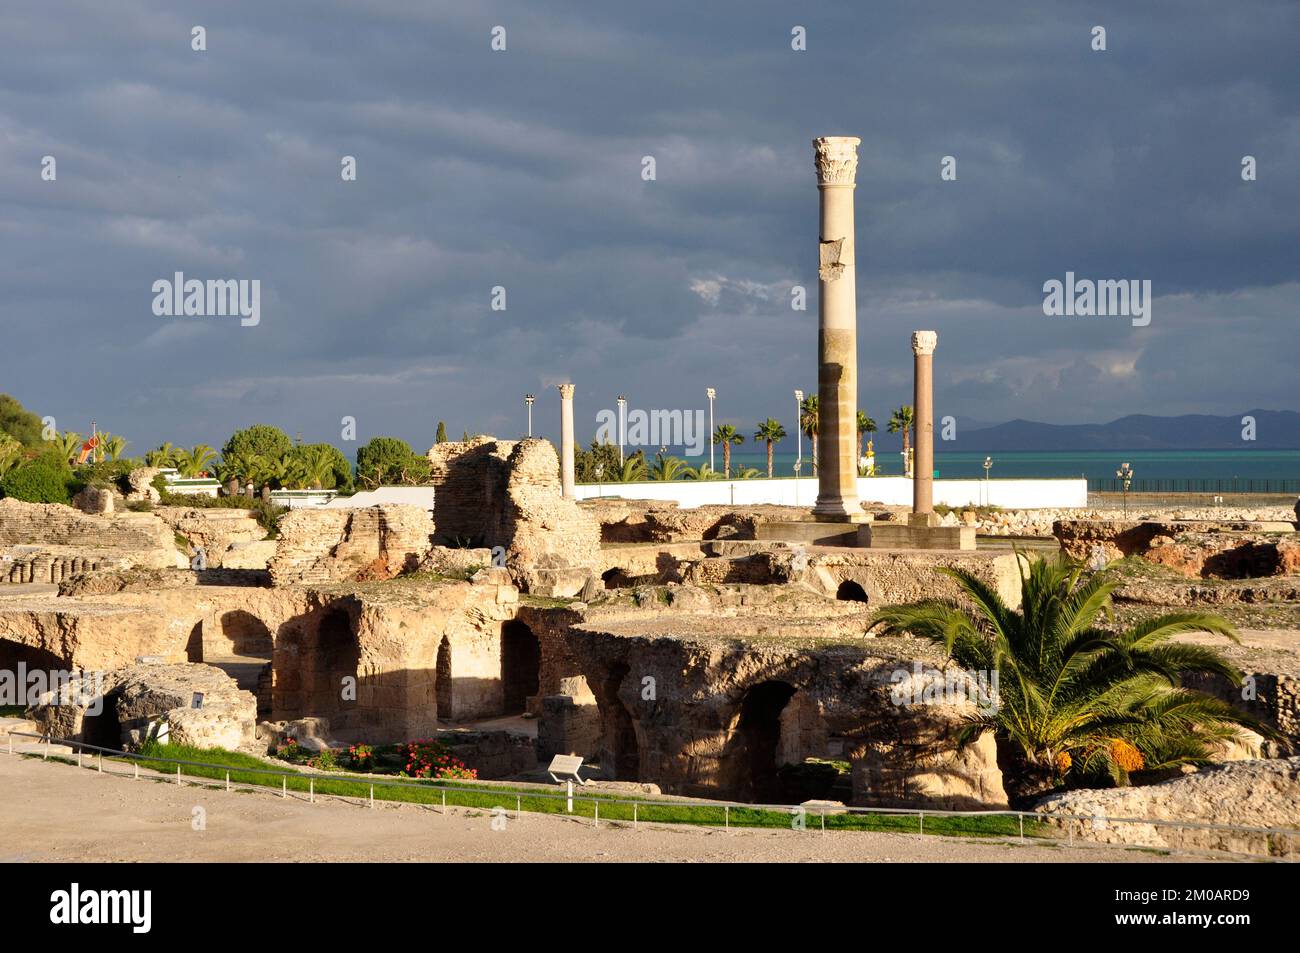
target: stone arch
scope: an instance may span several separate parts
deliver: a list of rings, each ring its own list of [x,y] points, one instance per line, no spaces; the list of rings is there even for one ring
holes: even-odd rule
[[[510,620],[503,623],[501,629],[501,668],[502,714],[521,714],[527,710],[528,699],[539,694],[540,682],[541,646],[537,637],[526,623],[518,620]]]
[[[257,699],[257,717],[269,719],[272,709],[271,675],[274,641],[270,628],[257,616],[245,610],[236,609],[221,613],[210,627],[205,625],[200,641],[201,660],[220,669],[233,678],[240,689],[253,693]]]
[[[356,708],[361,687],[359,683],[360,647],[350,614],[342,608],[329,608],[322,616],[316,630],[314,650],[309,650],[308,704],[306,713],[330,718],[332,726],[347,727],[347,719],[342,716]],[[344,697],[345,679],[351,679],[356,691]]]
[[[442,721],[451,721],[454,717],[454,704],[452,654],[449,637],[443,635],[436,655],[436,678],[437,718]]]
[[[737,794],[741,799],[764,803],[776,803],[783,794],[778,772],[782,750],[782,714],[797,690],[786,681],[770,680],[755,684],[745,692],[736,721],[733,774],[737,779]]]
[[[39,671],[47,673],[69,669],[64,659],[49,650],[8,639],[0,638],[0,671],[8,671],[16,673],[21,663],[27,672]]]
[[[615,780],[640,781],[640,762],[639,745],[634,720],[620,696],[619,692],[630,670],[626,663],[617,663],[611,667],[609,674],[605,680],[598,701],[601,705],[604,718],[605,749],[611,764],[604,766],[612,769]]]
[[[865,603],[869,601],[867,594],[863,586],[854,580],[850,579],[845,579],[839,584],[836,594],[836,599],[844,601],[853,601]]]

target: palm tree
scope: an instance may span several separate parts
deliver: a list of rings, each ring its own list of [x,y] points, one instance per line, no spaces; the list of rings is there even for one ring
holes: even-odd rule
[[[639,482],[645,478],[646,467],[643,454],[639,452],[630,456],[626,457],[621,467],[611,476],[611,482]]]
[[[1131,771],[1207,762],[1214,742],[1236,736],[1243,725],[1268,736],[1275,733],[1218,698],[1182,687],[1185,675],[1213,674],[1239,684],[1240,674],[1212,648],[1169,642],[1180,633],[1209,632],[1237,641],[1233,627],[1219,615],[1182,611],[1150,619],[1128,630],[1114,631],[1096,625],[1102,615],[1110,616],[1110,595],[1119,583],[1103,572],[1087,575],[1081,563],[1037,557],[1025,567],[1021,558],[1021,609],[1012,611],[990,585],[964,569],[940,569],[956,581],[964,601],[931,600],[881,609],[871,620],[886,636],[907,633],[942,643],[952,659],[965,670],[983,675],[996,687],[994,703],[971,715],[958,738],[965,745],[987,731],[993,732],[1007,792],[1014,806],[1022,806],[1063,783],[1110,778],[1116,785],[1127,785]]]
[[[767,463],[767,475],[769,479],[773,477],[773,448],[774,444],[784,439],[787,435],[781,423],[770,417],[758,424],[754,437],[755,442],[764,441],[766,445]]]
[[[817,472],[817,450],[819,430],[819,397],[815,395],[809,395],[802,401],[799,425],[804,434],[810,438],[812,445],[813,471],[815,476]]]
[[[145,464],[150,467],[158,467],[162,468],[175,466],[176,457],[179,450],[169,442],[165,442],[155,449],[145,453]]]
[[[687,467],[682,472],[683,478],[687,480],[712,480],[721,478],[721,474],[713,470],[707,463],[703,463],[697,467]]]
[[[215,468],[216,477],[226,486],[227,494],[231,496],[239,495],[244,485],[250,480],[250,476],[254,469],[254,465],[251,458],[247,454],[231,453],[226,455]]]
[[[97,450],[102,454],[103,458],[112,461],[118,460],[125,451],[127,444],[126,439],[118,435],[112,434],[106,431],[99,431],[98,436]]]
[[[54,437],[51,442],[62,454],[66,461],[71,464],[75,463],[81,451],[84,441],[82,434],[71,431],[64,431],[63,433]]]
[[[914,412],[912,406],[904,405],[893,412],[888,428],[890,433],[902,432],[903,450],[906,472],[910,459],[911,435],[914,425]]]
[[[722,446],[724,458],[724,474],[730,479],[730,469],[731,449],[732,445],[741,445],[744,441],[744,435],[736,431],[735,427],[729,424],[719,424],[715,430],[713,437],[713,444]]]
[[[866,414],[864,410],[858,409],[856,416],[857,444],[857,459],[860,460],[863,455],[863,440],[864,434],[877,432],[877,425],[875,420]]]
[[[295,489],[320,489],[333,472],[334,458],[324,446],[312,446],[298,449],[286,462],[286,482]]]
[[[669,481],[679,478],[688,468],[684,460],[674,456],[661,453],[656,455],[656,461],[649,471],[649,479],[659,481]]]
[[[188,450],[180,449],[174,453],[175,465],[181,476],[189,478],[194,478],[207,471],[209,464],[218,456],[214,449],[206,445],[199,444]]]

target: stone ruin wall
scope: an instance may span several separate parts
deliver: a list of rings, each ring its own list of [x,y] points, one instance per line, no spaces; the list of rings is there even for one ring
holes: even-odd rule
[[[597,621],[575,626],[569,643],[602,712],[601,763],[615,767],[619,777],[658,784],[666,793],[756,800],[770,793],[751,772],[757,741],[746,721],[747,696],[778,684],[791,692],[769,739],[774,762],[800,763],[808,757],[848,759],[852,767],[853,803],[873,806],[926,805],[938,808],[974,808],[1006,805],[991,737],[959,752],[951,737],[969,708],[962,705],[895,705],[890,696],[895,671],[909,671],[915,657],[932,668],[942,661],[924,646],[909,646],[895,658],[845,647],[773,649],[765,646],[704,644],[677,638],[630,637]],[[645,698],[646,684],[654,685],[653,698]]]
[[[444,546],[504,547],[507,568],[524,591],[575,596],[599,561],[600,531],[596,519],[575,502],[561,497],[558,457],[548,441],[534,439],[512,442],[480,439],[442,461],[436,471],[435,513],[436,541]],[[430,454],[448,445],[436,445]]]
[[[91,515],[61,504],[34,504],[5,498],[0,500],[0,558],[0,583],[58,583],[75,574],[96,569],[138,567],[154,568],[175,567],[184,564],[184,557],[176,548],[172,531],[165,522],[152,514],[127,512],[108,516]]]
[[[317,584],[366,578],[387,578],[415,569],[430,549],[434,525],[427,511],[419,506],[400,504],[382,504],[358,509],[311,508],[291,511],[280,521],[276,553],[268,565],[273,585]]]

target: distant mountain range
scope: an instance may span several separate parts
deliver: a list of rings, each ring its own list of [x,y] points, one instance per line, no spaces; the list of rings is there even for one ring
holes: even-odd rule
[[[1190,415],[1167,417],[1132,414],[1104,424],[1057,425],[1019,419],[997,425],[973,426],[974,422],[958,421],[957,439],[947,446],[960,451],[993,452],[1037,451],[1216,450],[1300,449],[1300,412],[1256,410],[1230,416]],[[1254,441],[1243,440],[1244,417],[1254,418]],[[936,441],[939,436],[940,423],[936,420]]]

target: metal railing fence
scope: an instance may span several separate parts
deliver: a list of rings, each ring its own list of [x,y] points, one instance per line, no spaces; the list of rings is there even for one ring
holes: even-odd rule
[[[369,786],[368,806],[375,807],[375,789],[441,792],[441,811],[445,816],[448,806],[484,810],[484,805],[448,804],[447,794],[500,800],[507,795],[514,796],[516,821],[525,813],[575,814],[575,805],[590,804],[594,826],[600,826],[600,806],[606,806],[606,822],[616,822],[686,824],[718,826],[699,821],[657,821],[642,812],[655,809],[721,814],[722,827],[772,828],[778,825],[749,823],[747,817],[757,814],[818,818],[820,832],[825,833],[827,817],[847,816],[917,818],[917,834],[924,836],[926,818],[1016,818],[1017,835],[1000,834],[1026,841],[1025,819],[1040,825],[1032,835],[1035,841],[1051,844],[1063,842],[1061,837],[1047,837],[1041,828],[1049,822],[1067,822],[1064,842],[1071,846],[1091,846],[1151,850],[1153,846],[1100,841],[1075,843],[1075,824],[1096,827],[1100,816],[1013,810],[949,810],[925,808],[835,806],[809,807],[708,800],[681,800],[584,795],[570,788],[564,793],[497,787],[490,783],[459,780],[451,782],[426,779],[382,780],[366,774],[313,772],[236,766],[171,758],[98,746],[81,741],[21,731],[8,731],[8,753],[35,756],[32,752],[15,752],[13,737],[31,738],[44,744],[43,758],[49,759],[53,744],[71,748],[77,753],[77,766],[84,767],[82,755],[86,750],[98,754],[98,772],[121,777],[121,773],[104,770],[104,760],[133,762],[137,780],[141,762],[175,764],[177,784],[183,784],[182,766],[224,772],[225,790],[264,788],[268,785],[231,780],[234,775],[261,775],[282,780],[281,797],[288,797],[290,778],[296,782],[293,791],[302,793],[301,783],[306,781],[308,798],[314,803],[317,794],[352,802],[352,796],[332,794],[323,789],[331,785]],[[1186,830],[1203,830],[1262,838],[1265,852],[1193,847],[1193,851],[1295,862],[1300,829],[1236,825],[1158,818],[1107,817],[1101,818],[1103,824],[1132,824]],[[524,800],[565,802],[563,811],[523,811]],[[187,775],[192,782],[222,780],[200,775]],[[955,836],[989,837],[987,833],[958,831]],[[609,807],[623,807],[621,818],[608,812]],[[428,802],[396,798],[393,802],[423,804]],[[152,779],[163,781],[171,777],[157,772]],[[1163,847],[1154,849],[1179,850],[1183,848]],[[492,806],[504,810],[505,803]]]

